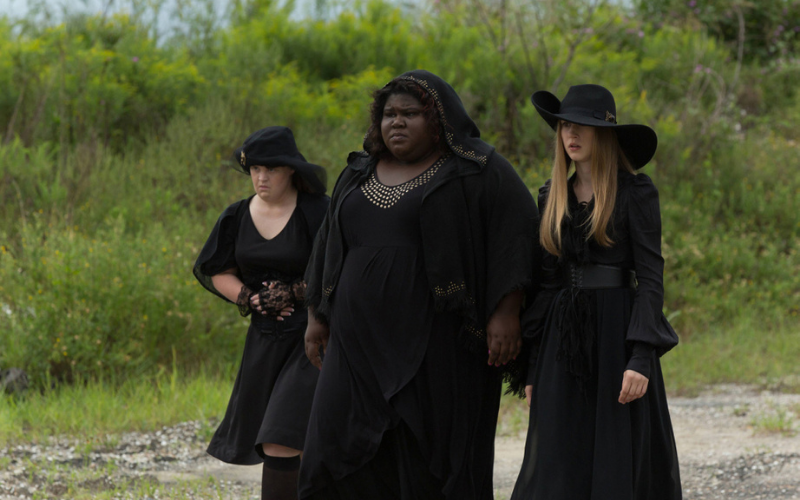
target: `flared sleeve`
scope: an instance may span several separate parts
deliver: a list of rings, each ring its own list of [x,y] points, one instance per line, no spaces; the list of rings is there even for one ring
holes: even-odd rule
[[[327,322],[327,311],[326,302],[324,305],[326,280],[330,280],[331,268],[338,267],[344,257],[340,239],[335,233],[331,242],[331,234],[338,229],[334,227],[335,216],[342,200],[342,191],[346,182],[345,179],[352,177],[351,168],[345,168],[338,177],[330,198],[327,202],[325,213],[315,237],[309,261],[304,277],[307,285],[305,302],[305,306],[312,309],[317,319]],[[348,166],[355,157],[362,158],[362,156],[351,154],[348,158]]]
[[[535,250],[535,240],[539,219],[537,207],[528,189],[506,159],[495,153],[492,157],[493,168],[487,172],[495,177],[492,183],[496,188],[491,197],[488,222],[487,249],[487,305],[486,318],[489,318],[500,301],[509,293],[515,290],[530,291],[532,282],[533,266],[539,267],[539,259]]]
[[[538,291],[534,299],[523,313],[521,320],[522,336],[529,349],[529,354],[526,385],[531,385],[535,370],[535,366],[538,359],[539,349],[544,331],[547,315],[552,303],[560,288],[560,284],[557,274],[557,258],[544,250],[539,241],[540,224],[536,226],[534,246],[538,258],[534,264],[539,267],[533,271]],[[546,205],[550,187],[550,179],[539,189],[538,198],[538,204],[539,214],[542,214]]]
[[[313,246],[309,261],[304,278],[307,285],[305,301],[306,307],[312,308],[316,313],[322,300],[322,281],[325,264],[325,250],[327,246],[328,236],[330,229],[330,222],[332,206],[329,206],[314,240]],[[316,316],[320,319],[319,315]]]
[[[635,175],[628,189],[628,220],[634,267],[638,283],[626,338],[629,342],[650,344],[660,357],[678,343],[677,335],[663,314],[663,280],[664,260],[661,254],[661,222],[658,192],[650,178],[644,174]]]
[[[231,268],[237,267],[235,256],[235,244],[240,218],[243,212],[248,206],[249,199],[245,199],[231,205],[223,211],[211,232],[193,267],[193,273],[204,288],[226,301],[231,302],[214,287],[212,280],[213,276]]]

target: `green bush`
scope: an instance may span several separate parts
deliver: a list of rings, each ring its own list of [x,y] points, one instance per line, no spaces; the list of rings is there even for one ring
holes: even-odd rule
[[[676,24],[701,25],[722,41],[730,45],[733,53],[743,34],[743,53],[747,60],[766,61],[772,59],[796,56],[800,43],[800,2],[793,0],[773,0],[762,2],[719,0],[637,0],[636,5],[637,11],[643,18],[656,19]]]
[[[220,300],[211,300],[188,271],[198,251],[199,241],[185,236],[194,231],[181,232],[155,224],[136,234],[126,232],[123,216],[111,219],[88,235],[78,228],[55,227],[44,214],[34,214],[22,228],[17,245],[0,248],[0,300],[3,309],[2,362],[4,366],[23,366],[38,383],[49,378],[68,381],[106,374],[134,374],[172,365],[174,353],[180,366],[200,367],[211,353],[229,362],[235,360],[246,330],[246,323]]]
[[[100,144],[122,150],[130,139],[162,129],[172,116],[187,109],[203,88],[204,82],[194,64],[178,51],[159,48],[143,29],[126,16],[120,15],[107,18],[96,16],[73,15],[64,24],[40,29],[32,33],[24,30],[16,37],[6,21],[0,22],[0,66],[6,79],[0,99],[0,123],[9,123],[5,131],[19,136],[27,146],[47,140],[65,149],[84,143]]]

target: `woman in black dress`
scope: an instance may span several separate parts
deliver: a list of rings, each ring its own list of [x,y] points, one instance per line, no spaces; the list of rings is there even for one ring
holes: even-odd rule
[[[228,207],[221,215],[194,266],[194,274],[207,289],[224,299],[237,304],[241,315],[251,317],[241,364],[226,413],[208,448],[208,454],[228,463],[246,465],[263,462],[262,500],[297,499],[297,476],[309,413],[318,373],[305,356],[303,339],[307,315],[303,305],[305,288],[303,278],[314,239],[328,206],[325,169],[307,162],[297,149],[291,130],[285,127],[268,127],[253,133],[233,155],[243,172],[251,174],[255,194]]]
[[[548,92],[536,92],[531,99],[538,112],[556,132],[555,158],[552,176],[539,191],[539,205],[543,215],[539,239],[543,249],[543,288],[524,318],[524,336],[532,343],[527,392],[530,408],[530,420],[524,460],[512,500],[679,500],[681,496],[678,461],[661,372],[659,357],[677,344],[678,338],[662,313],[663,299],[660,210],[657,190],[648,176],[634,172],[650,161],[658,145],[655,131],[643,125],[617,125],[614,99],[610,92],[597,84],[572,86],[562,102]]]
[[[332,195],[332,201],[314,248],[307,273],[309,316],[306,344],[307,355],[321,370],[312,408],[300,477],[300,499],[492,499],[493,445],[503,372],[513,370],[513,360],[520,348],[519,310],[523,292],[530,283],[537,211],[531,195],[509,163],[482,139],[451,85],[429,72],[418,70],[401,75],[375,93],[371,110],[372,122],[362,152],[352,153]]]

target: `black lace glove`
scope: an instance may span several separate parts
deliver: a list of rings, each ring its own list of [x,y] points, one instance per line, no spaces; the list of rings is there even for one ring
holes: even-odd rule
[[[268,315],[275,316],[279,316],[282,310],[286,308],[294,306],[294,294],[291,286],[284,282],[275,280],[269,280],[264,282],[265,287],[258,291],[259,303],[259,311]]]
[[[247,286],[242,286],[238,297],[236,303],[238,307],[240,315],[244,317],[248,316],[251,312],[250,299],[253,293]]]

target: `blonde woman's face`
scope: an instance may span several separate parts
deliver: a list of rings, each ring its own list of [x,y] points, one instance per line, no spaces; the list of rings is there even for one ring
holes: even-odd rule
[[[575,164],[590,164],[592,158],[595,133],[595,127],[577,124],[565,121],[561,121],[561,137],[566,153]]]

